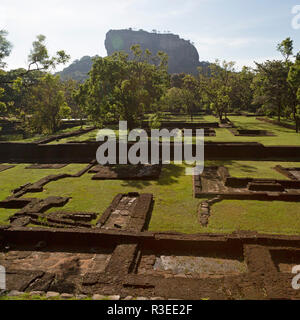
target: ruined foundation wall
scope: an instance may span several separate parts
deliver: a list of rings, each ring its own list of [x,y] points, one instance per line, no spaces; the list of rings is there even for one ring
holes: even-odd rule
[[[31,143],[0,143],[0,162],[47,163],[88,163],[95,159],[97,150],[100,144],[96,142],[94,143],[63,144],[53,145],[42,145]],[[209,160],[212,159],[250,160],[261,160],[300,159],[300,147],[294,146],[264,146],[258,143],[205,143],[205,159]],[[171,160],[174,160],[174,144],[171,143]],[[149,142],[148,149],[149,159],[151,156],[151,145]],[[193,145],[193,153],[195,154],[197,146]],[[162,143],[159,148],[162,155]],[[132,144],[128,143],[128,151]],[[117,143],[117,157],[119,148]]]

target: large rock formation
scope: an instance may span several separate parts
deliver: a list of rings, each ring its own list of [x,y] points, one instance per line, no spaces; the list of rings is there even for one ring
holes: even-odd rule
[[[118,51],[124,51],[130,54],[130,49],[134,44],[139,44],[143,50],[148,49],[152,52],[153,55],[156,55],[158,51],[162,51],[168,54],[169,58],[169,73],[180,73],[197,74],[197,67],[202,66],[207,66],[208,63],[199,61],[199,55],[197,50],[191,42],[181,39],[178,35],[170,34],[164,34],[150,33],[142,30],[138,31],[134,31],[129,29],[130,30],[110,30],[106,36],[105,45],[108,55],[110,55]]]
[[[169,71],[171,74],[178,73],[197,74],[197,67],[201,66],[206,68],[210,66],[208,62],[199,62],[199,55],[197,50],[191,42],[181,39],[178,35],[170,34],[164,34],[150,33],[142,30],[138,31],[134,31],[129,29],[130,30],[110,30],[106,36],[105,45],[108,55],[110,55],[118,51],[124,51],[130,54],[132,45],[139,44],[143,50],[148,49],[151,51],[153,55],[156,55],[158,51],[162,51],[168,54],[169,58]],[[93,65],[92,57],[89,56],[85,56],[79,60],[74,61],[71,65],[59,73],[62,80],[73,79],[82,82],[88,77],[88,73]]]
[[[71,79],[75,80],[79,82],[83,82],[87,79],[88,75],[88,73],[91,69],[93,62],[93,57],[87,56],[83,56],[80,60],[76,60],[69,66],[59,73],[61,78],[63,81]]]

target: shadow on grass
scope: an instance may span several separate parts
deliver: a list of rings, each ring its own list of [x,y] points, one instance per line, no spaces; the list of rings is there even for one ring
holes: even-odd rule
[[[122,187],[129,187],[138,189],[142,189],[146,187],[151,185],[151,183],[150,181],[142,180],[124,180],[122,184]]]
[[[234,165],[237,170],[237,168],[239,169],[243,172],[244,172],[250,173],[257,172],[257,167],[252,166],[248,165],[241,165],[235,162],[231,163]]]
[[[225,167],[229,165],[231,165],[235,162],[231,160],[207,160],[209,161],[205,161],[205,168],[208,167],[225,166]]]
[[[277,134],[282,133],[295,133],[295,130],[283,127],[279,125],[265,122],[254,119],[248,118],[247,122],[239,120],[240,119],[233,119],[232,121],[238,129],[253,129],[262,130],[273,131],[271,130],[277,131]],[[276,120],[274,119],[270,118],[272,119],[270,120]],[[281,122],[284,123],[284,121]]]
[[[180,166],[172,164],[168,164],[170,165],[163,165],[161,174],[159,180],[157,180],[157,185],[161,186],[164,185],[170,185],[175,184],[178,182],[178,178],[183,175],[184,175],[185,171],[185,167]],[[132,181],[134,180],[130,180],[128,181],[124,181],[122,185],[124,187],[131,187],[139,189],[142,189],[146,187],[151,185],[152,183],[153,182],[144,180],[140,180]]]
[[[221,160],[210,160],[206,166],[209,167],[219,166],[223,166],[227,167],[230,166],[229,170],[230,169],[233,169],[242,171],[243,172],[252,173],[257,172],[257,167],[249,165],[239,163],[238,161],[230,160],[223,161]]]
[[[167,165],[163,165],[162,172],[161,176],[157,183],[159,185],[171,185],[177,183],[180,176],[184,175],[185,171],[185,167],[176,165],[174,164],[171,164]]]

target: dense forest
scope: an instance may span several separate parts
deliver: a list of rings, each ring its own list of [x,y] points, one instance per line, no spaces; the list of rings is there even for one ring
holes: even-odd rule
[[[22,128],[26,135],[41,133],[53,133],[58,130],[62,119],[67,118],[86,119],[99,127],[108,122],[127,120],[130,129],[140,125],[145,113],[152,114],[150,121],[152,126],[157,126],[163,112],[185,113],[190,115],[192,119],[194,114],[203,113],[216,115],[223,122],[229,113],[237,113],[244,112],[261,114],[271,117],[276,117],[279,122],[284,118],[292,120],[295,124],[298,133],[300,113],[300,53],[295,53],[292,40],[288,38],[279,43],[276,49],[282,54],[282,60],[268,60],[262,63],[256,63],[256,68],[245,67],[240,71],[235,70],[235,62],[217,61],[211,63],[209,69],[198,68],[197,76],[182,73],[169,75],[168,70],[168,55],[160,51],[155,55],[137,45],[131,47],[133,59],[126,53],[118,52],[104,58],[96,56],[92,60],[92,68],[85,82],[61,79],[59,75],[54,74],[55,68],[59,65],[67,63],[70,58],[62,49],[53,56],[49,56],[45,36],[39,35],[34,42],[28,56],[28,69],[6,70],[5,58],[11,54],[12,44],[7,40],[8,32],[0,30],[0,118],[5,119],[18,119]]]

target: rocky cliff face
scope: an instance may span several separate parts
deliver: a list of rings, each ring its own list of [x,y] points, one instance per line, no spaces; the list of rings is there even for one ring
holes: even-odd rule
[[[110,30],[106,36],[105,45],[108,55],[110,55],[117,51],[124,51],[130,54],[130,48],[136,44],[140,44],[142,50],[149,49],[153,55],[156,55],[158,51],[163,51],[169,55],[169,73],[180,73],[182,72],[190,74],[197,74],[197,67],[209,64],[205,62],[199,62],[199,55],[196,48],[188,41],[181,39],[178,35],[170,34],[164,34],[150,33],[145,31],[121,30]]]
[[[198,75],[197,67],[201,66],[206,68],[210,67],[208,62],[199,62],[199,55],[196,48],[188,41],[181,39],[178,35],[170,34],[163,34],[151,33],[144,31],[120,30],[110,30],[106,36],[105,45],[108,55],[110,55],[118,51],[124,51],[130,54],[132,45],[139,44],[143,50],[148,49],[152,52],[153,55],[156,55],[158,51],[162,51],[168,54],[169,58],[169,72],[173,74],[176,73],[184,73]],[[73,79],[83,83],[86,80],[93,63],[92,57],[86,56],[81,59],[74,61],[71,65],[59,73],[62,80]]]
[[[93,57],[87,56],[83,56],[80,60],[76,60],[69,66],[62,71],[58,73],[63,81],[70,79],[72,79],[82,83],[86,80],[88,76],[88,72],[91,70],[93,62]]]

